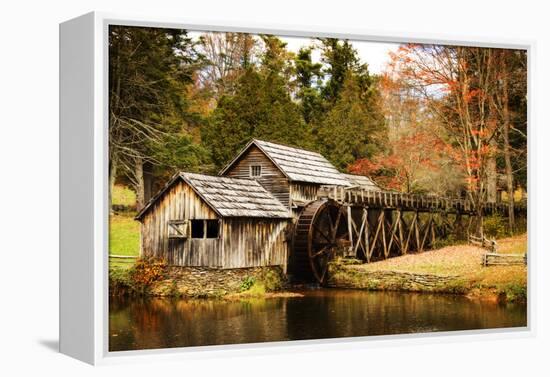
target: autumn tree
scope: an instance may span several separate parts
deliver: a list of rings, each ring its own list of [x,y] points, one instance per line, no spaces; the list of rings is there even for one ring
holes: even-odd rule
[[[391,65],[399,77],[414,93],[418,98],[422,98],[426,106],[442,124],[450,138],[450,145],[460,151],[458,162],[464,171],[468,190],[467,194],[476,209],[479,231],[482,232],[482,207],[488,196],[488,188],[491,188],[490,179],[496,179],[496,172],[491,171],[496,165],[491,163],[495,158],[497,146],[496,140],[501,129],[501,124],[491,106],[492,99],[498,93],[495,85],[496,71],[496,57],[493,49],[455,46],[416,45],[411,44],[402,46],[394,56]]]
[[[452,155],[455,151],[449,147],[445,140],[443,130],[426,114],[414,104],[415,100],[406,100],[407,103],[397,107],[401,112],[399,119],[388,117],[388,123],[393,124],[388,133],[388,146],[383,150],[369,158],[359,159],[347,168],[351,173],[370,176],[381,186],[387,189],[410,193],[434,193],[440,195],[450,195],[455,196],[461,185],[461,172],[457,169],[455,161]]]

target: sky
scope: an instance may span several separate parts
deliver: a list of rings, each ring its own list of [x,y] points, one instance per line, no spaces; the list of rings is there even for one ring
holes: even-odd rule
[[[369,68],[370,73],[378,74],[382,73],[389,59],[388,52],[395,52],[400,45],[396,43],[366,42],[367,41],[349,41],[357,51],[360,59],[362,63],[367,63]],[[278,37],[287,44],[287,48],[289,51],[296,52],[302,47],[311,45],[315,41],[309,38],[293,37]],[[205,32],[193,31],[189,31],[189,35],[194,39],[198,39],[198,37]],[[312,53],[312,60],[317,63],[320,59],[320,52],[317,50]]]
[[[377,42],[355,41],[349,41],[357,51],[361,62],[368,64],[370,73],[379,74],[383,72],[385,66],[389,59],[388,52],[395,52],[400,45],[396,43],[383,43]],[[287,43],[287,49],[296,53],[301,47],[310,45],[313,41],[309,38],[287,37],[280,37],[283,41]],[[311,58],[315,61],[320,61],[320,51],[315,51]]]

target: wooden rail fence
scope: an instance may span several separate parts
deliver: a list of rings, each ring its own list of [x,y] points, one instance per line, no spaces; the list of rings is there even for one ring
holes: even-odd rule
[[[498,253],[496,240],[490,240],[484,237],[478,237],[470,235],[469,240],[470,243],[490,250],[489,252],[483,254],[481,260],[481,264],[486,267],[488,266],[507,265],[527,265],[527,254],[509,253]]]
[[[139,258],[136,256],[116,255],[110,254],[109,257],[109,261],[111,261],[119,263],[126,263],[130,264],[131,263],[135,263],[135,261]]]
[[[481,262],[483,266],[508,265],[527,265],[527,254],[510,254],[488,253],[484,253],[482,256],[482,260]]]
[[[469,237],[469,241],[470,243],[480,247],[488,249],[493,253],[497,253],[497,244],[496,240],[491,240],[484,237],[479,237],[471,235]]]

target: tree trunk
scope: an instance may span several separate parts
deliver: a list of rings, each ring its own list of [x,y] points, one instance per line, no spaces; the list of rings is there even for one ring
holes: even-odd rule
[[[143,166],[144,186],[144,202],[148,202],[151,198],[153,194],[154,175],[153,174],[153,165],[150,163],[146,162]]]
[[[487,186],[487,196],[486,200],[490,203],[495,203],[497,200],[497,170],[496,157],[494,152],[497,148],[497,144],[495,138],[490,142],[492,151],[487,160],[486,172]]]
[[[507,186],[508,202],[508,215],[509,231],[511,235],[515,229],[514,206],[514,191],[513,174],[513,170],[511,160],[511,155],[509,141],[509,136],[510,126],[509,119],[504,121],[503,133],[503,137],[504,147],[503,145],[505,163],[506,181]],[[509,117],[508,112],[508,107],[506,104],[503,113],[507,115],[505,115],[505,119]]]
[[[502,61],[503,74],[502,77],[502,99],[503,137],[503,151],[505,163],[505,168],[507,188],[508,198],[508,215],[509,231],[511,235],[515,229],[514,206],[514,193],[513,170],[511,159],[511,155],[509,135],[510,129],[509,98],[508,78],[506,73],[507,69],[505,59],[506,55],[504,55]]]
[[[117,172],[118,166],[117,159],[114,155],[110,157],[109,166],[109,189],[108,198],[109,212],[113,211],[112,210],[112,199],[114,187],[117,176]]]
[[[483,213],[483,206],[484,202],[481,195],[479,195],[478,200],[475,207],[475,212],[476,216],[475,221],[476,222],[475,227],[476,236],[482,237],[483,239],[484,235]]]
[[[136,194],[136,205],[138,211],[142,209],[145,203],[145,191],[144,176],[143,169],[144,163],[142,158],[138,157],[135,160],[135,172],[134,174],[135,182],[134,182]]]

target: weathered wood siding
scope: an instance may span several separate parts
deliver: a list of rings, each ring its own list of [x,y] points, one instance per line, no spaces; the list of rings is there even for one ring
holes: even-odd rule
[[[290,184],[290,195],[291,201],[295,200],[301,202],[308,201],[312,201],[317,199],[318,192],[320,185],[316,184],[308,183],[294,182]]]
[[[281,265],[286,270],[287,259],[288,255],[288,243],[285,238],[288,221],[279,219],[259,219],[237,218],[225,218],[223,224],[224,246],[224,268],[231,268]]]
[[[168,239],[168,222],[171,220],[214,219],[218,218],[215,212],[201,200],[195,192],[185,183],[180,181],[168,190],[153,206],[143,219],[141,230],[141,255],[147,257],[151,256],[165,258],[169,264],[184,266],[199,266],[222,267],[222,236],[217,239]]]
[[[289,202],[290,192],[288,180],[285,176],[269,158],[256,146],[252,146],[229,170],[225,172],[225,176],[237,178],[250,178],[250,166],[259,164],[262,168],[262,176],[255,178],[261,185],[281,202],[285,207],[289,207]]]
[[[225,218],[221,219],[219,237],[214,239],[174,238],[168,238],[168,221],[173,220],[218,219],[217,215],[193,190],[190,186],[183,182],[177,182],[158,200],[143,218],[141,228],[141,256],[164,258],[171,265],[203,267],[230,268],[269,266],[279,265],[286,269],[288,250],[288,244],[285,238],[285,231],[289,221],[285,219],[239,218]]]

